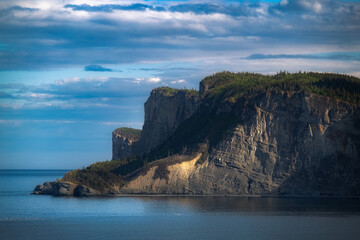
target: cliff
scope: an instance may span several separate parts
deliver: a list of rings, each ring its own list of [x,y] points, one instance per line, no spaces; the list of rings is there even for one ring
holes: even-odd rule
[[[112,160],[117,160],[126,158],[136,154],[134,154],[135,151],[134,146],[138,143],[140,138],[141,130],[129,128],[118,128],[112,132]]]
[[[245,95],[227,110],[232,113],[236,124],[227,130],[222,140],[209,151],[207,159],[202,162],[198,162],[201,154],[187,161],[167,165],[167,177],[159,178],[153,177],[160,165],[155,165],[144,174],[132,179],[120,192],[125,193],[161,193],[184,194],[211,194],[271,195],[334,196],[360,196],[360,162],[359,158],[360,140],[360,112],[358,107],[317,95],[304,93],[274,92]],[[217,108],[219,116],[228,114],[221,108]]]
[[[157,146],[163,143],[168,137],[172,135],[181,123],[192,115],[198,108],[199,103],[198,92],[194,90],[183,90],[173,89],[166,87],[163,87],[152,90],[150,96],[144,105],[145,113],[145,117],[138,150],[142,154],[147,154]]]
[[[335,74],[305,73],[292,74],[282,73],[271,76],[245,73],[237,74],[226,72],[210,76],[201,81],[199,95],[180,93],[176,90],[166,89],[153,91],[145,106],[145,123],[137,144],[142,147],[142,156],[122,160],[94,164],[85,169],[65,175],[63,181],[82,186],[83,192],[97,192],[102,195],[107,194],[191,194],[214,195],[220,194],[233,195],[337,196],[360,196],[360,82],[358,78]],[[38,194],[51,194],[48,190],[44,192],[38,187]],[[70,189],[69,195],[74,194]]]
[[[178,89],[174,89],[167,87],[161,87],[153,90],[144,105],[145,115],[144,124],[142,130],[127,128],[120,128],[114,131],[112,135],[113,151],[112,160],[125,159],[134,156],[143,156],[150,153],[150,151],[164,142],[168,137],[172,135],[180,124],[181,123],[188,118],[198,109],[199,103],[198,92],[194,90]]]

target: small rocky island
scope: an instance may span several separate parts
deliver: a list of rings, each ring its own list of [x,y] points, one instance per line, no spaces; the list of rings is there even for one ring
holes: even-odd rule
[[[199,91],[164,87],[153,89],[145,105],[145,120],[142,130],[127,128],[116,129],[113,133],[113,156],[111,161],[95,163],[86,168],[69,172],[60,180],[36,186],[33,194],[48,194],[58,196],[86,196],[140,194],[230,195],[310,196],[360,196],[360,79],[346,75],[327,73],[291,73],[281,72],[275,75],[222,72],[205,78],[200,83]]]

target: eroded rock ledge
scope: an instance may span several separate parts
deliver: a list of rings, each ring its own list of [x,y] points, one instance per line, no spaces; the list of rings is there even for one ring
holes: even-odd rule
[[[73,183],[69,182],[65,182],[57,181],[55,182],[45,182],[44,184],[36,186],[33,192],[33,194],[38,195],[43,195],[64,196],[70,196],[83,197],[98,196],[103,195],[98,191],[96,190],[86,186]]]

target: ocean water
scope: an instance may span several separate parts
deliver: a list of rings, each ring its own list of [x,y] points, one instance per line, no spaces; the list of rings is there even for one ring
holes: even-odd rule
[[[65,171],[56,170],[19,171],[0,170],[0,240],[17,239],[173,239],[301,239],[360,239],[360,199],[322,198],[284,198],[214,197],[129,197],[107,198],[73,198],[30,195],[36,184],[63,177]]]

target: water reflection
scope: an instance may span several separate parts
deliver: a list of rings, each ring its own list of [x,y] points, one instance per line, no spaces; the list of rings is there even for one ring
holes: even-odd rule
[[[179,208],[186,209],[191,212],[213,212],[262,213],[280,213],[278,212],[287,213],[310,213],[314,212],[319,213],[335,213],[339,212],[360,215],[360,199],[356,198],[351,199],[345,198],[288,198],[266,197],[235,197],[219,196],[213,197],[209,196],[203,197],[185,197],[148,196],[144,197],[131,197],[131,199],[136,199],[142,201],[151,207],[157,208],[161,208],[163,207],[167,209]]]

